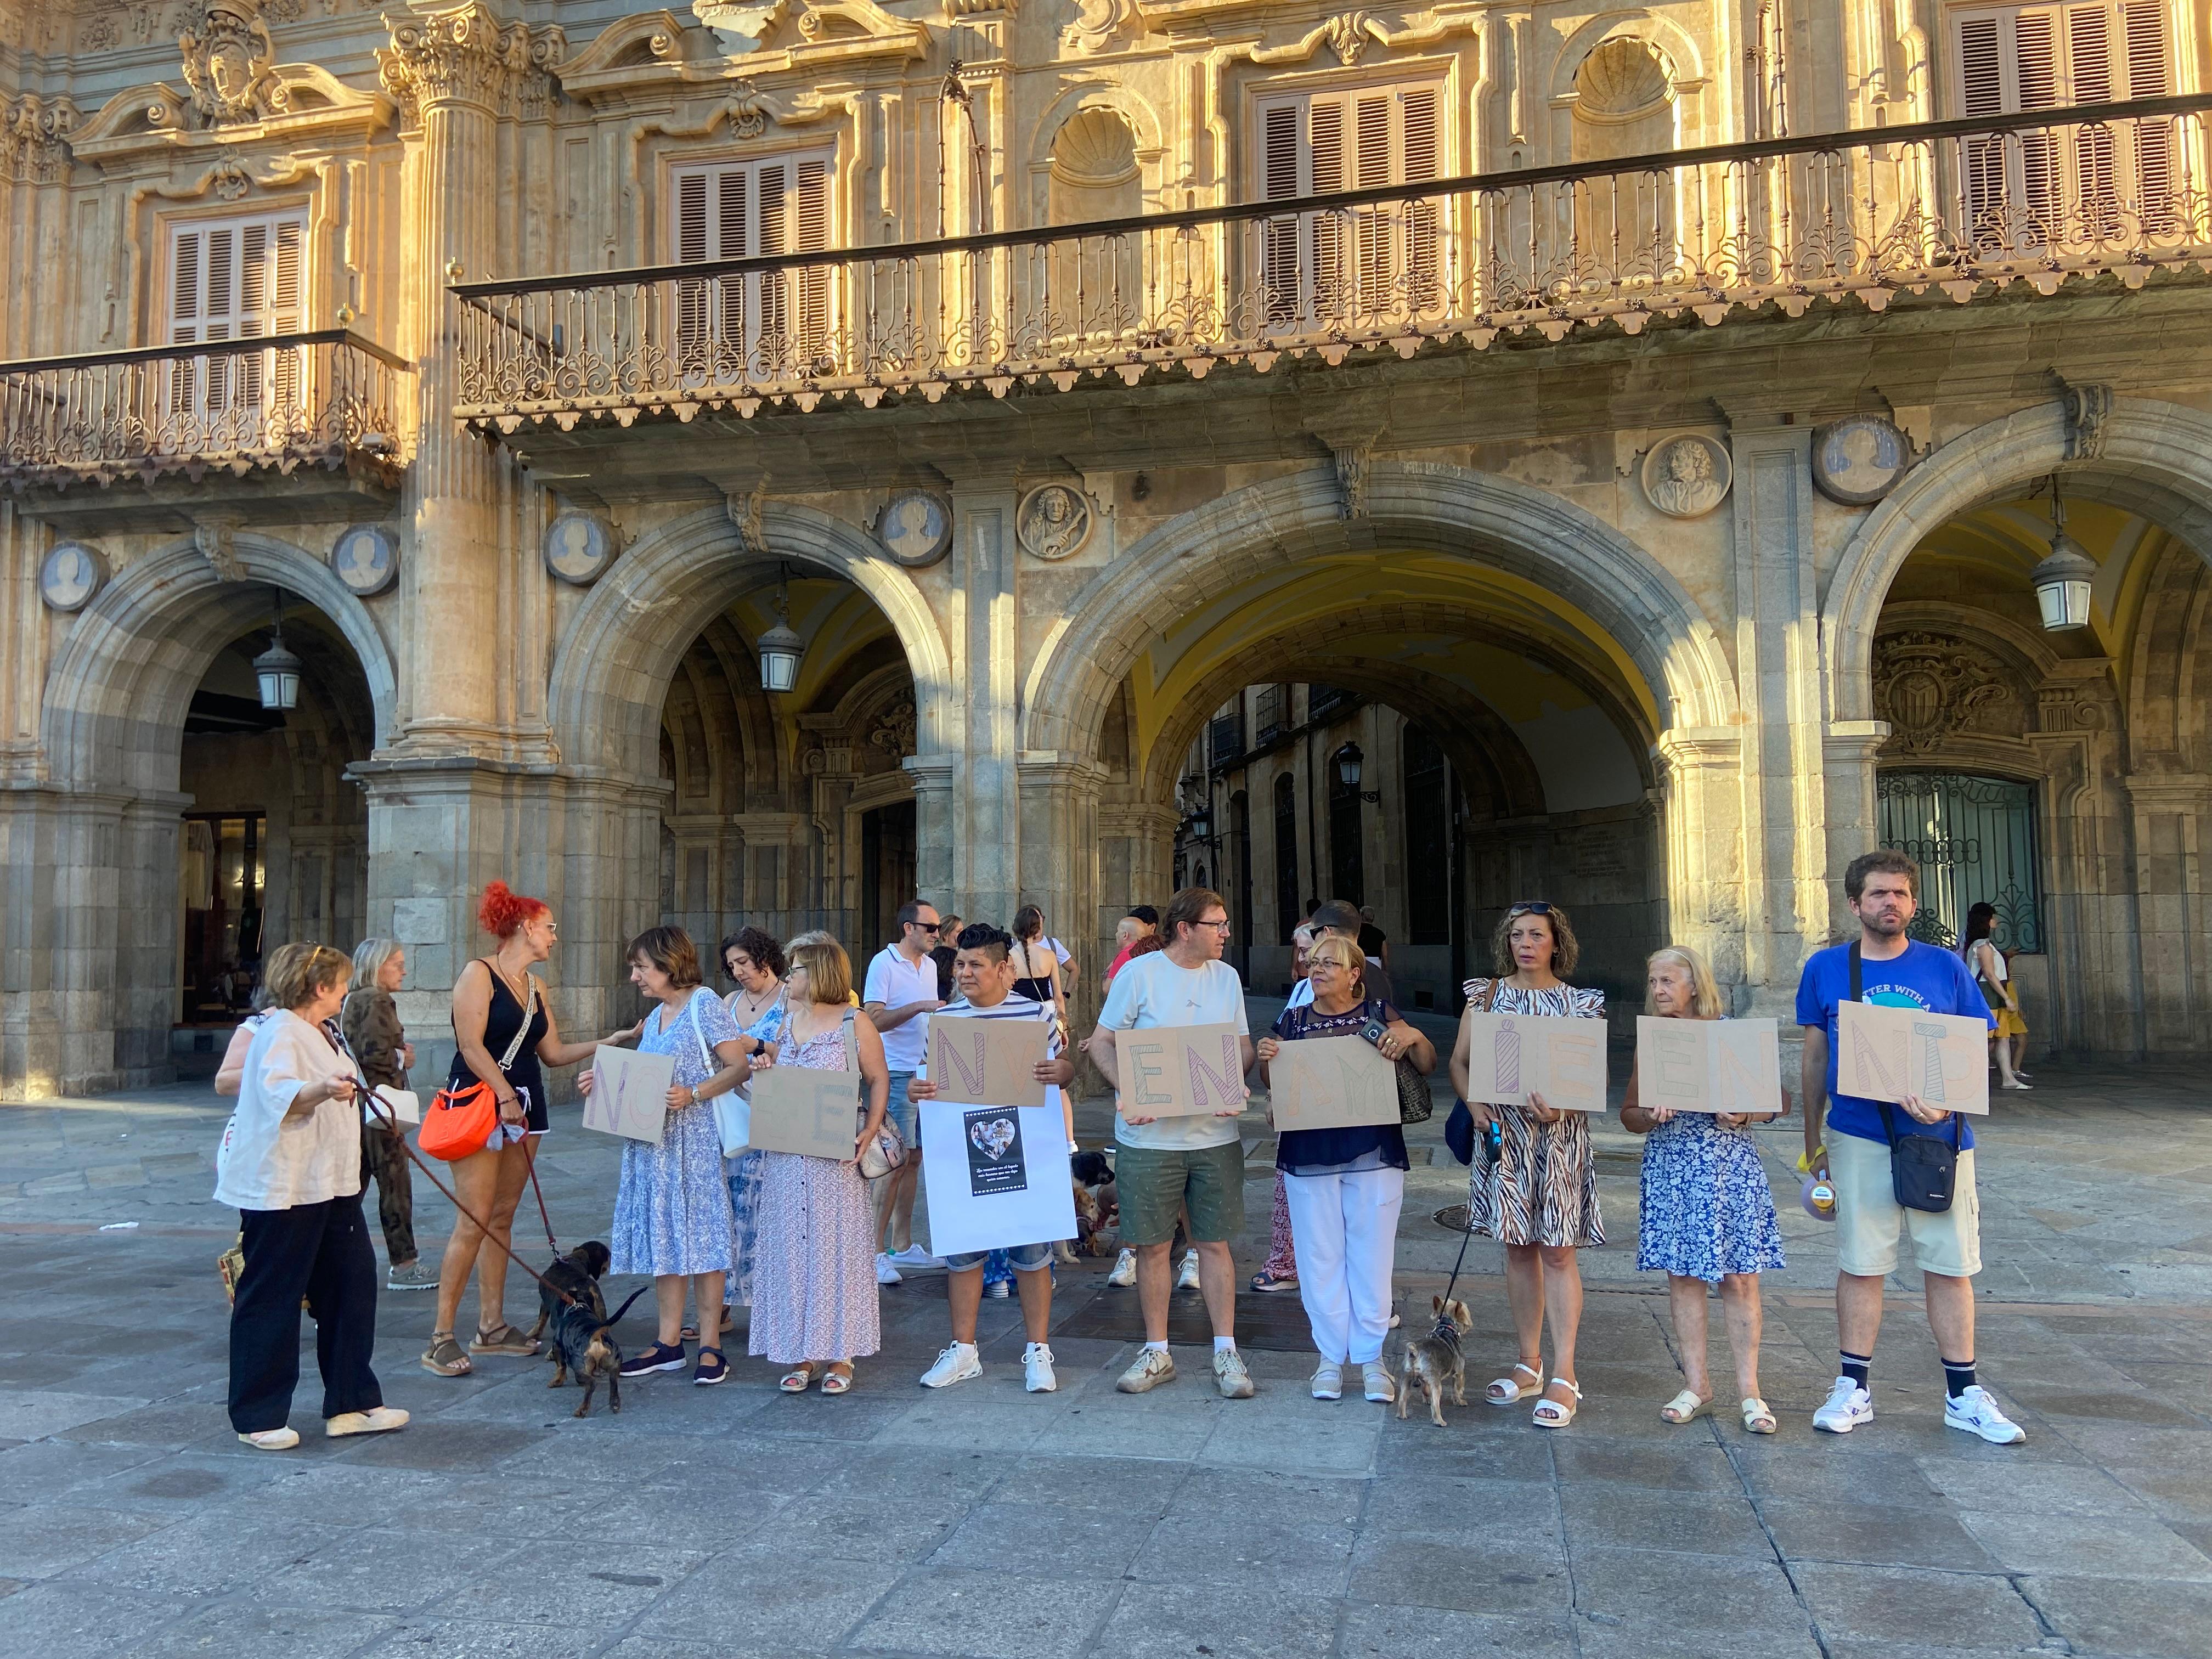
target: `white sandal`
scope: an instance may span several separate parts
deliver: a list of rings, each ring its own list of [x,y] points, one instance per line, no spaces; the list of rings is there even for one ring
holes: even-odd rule
[[[1713,1402],[1710,1398],[1702,1399],[1686,1387],[1659,1409],[1663,1421],[1674,1425],[1685,1425],[1711,1413]]]
[[[1510,1406],[1523,1398],[1541,1394],[1543,1387],[1542,1373],[1538,1368],[1517,1361],[1513,1367],[1514,1371],[1526,1373],[1536,1380],[1533,1385],[1524,1388],[1510,1375],[1494,1379],[1486,1386],[1485,1399],[1494,1406]]]
[[[1562,1377],[1554,1376],[1551,1379],[1553,1383],[1566,1387],[1574,1396],[1576,1403],[1572,1406],[1553,1401],[1547,1398],[1540,1401],[1532,1415],[1532,1420],[1536,1426],[1547,1429],[1564,1428],[1572,1422],[1583,1397],[1583,1391],[1572,1382]]]
[[[1763,1398],[1753,1396],[1743,1398],[1741,1407],[1743,1426],[1747,1432],[1763,1435],[1774,1435],[1778,1429],[1778,1421]]]

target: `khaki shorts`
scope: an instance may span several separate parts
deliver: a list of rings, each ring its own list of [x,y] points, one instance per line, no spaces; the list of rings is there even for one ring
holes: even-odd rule
[[[1188,1204],[1190,1243],[1230,1242],[1243,1230],[1244,1220],[1244,1153],[1240,1139],[1218,1146],[1188,1151],[1116,1146],[1114,1172],[1120,1209],[1119,1242],[1125,1246],[1162,1246],[1172,1243],[1180,1209]]]
[[[1981,1270],[1974,1152],[1967,1149],[1959,1154],[1954,1200],[1949,1209],[1941,1214],[1905,1208],[1895,1203],[1888,1145],[1831,1129],[1826,1136],[1829,1175],[1837,1194],[1838,1268],[1851,1276],[1885,1277],[1899,1268],[1900,1232],[1910,1235],[1915,1263],[1921,1271],[1954,1278],[1972,1278]]]

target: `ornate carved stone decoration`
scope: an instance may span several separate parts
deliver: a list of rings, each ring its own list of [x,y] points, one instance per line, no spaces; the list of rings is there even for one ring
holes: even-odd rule
[[[2101,456],[2104,445],[2105,426],[2112,410],[2112,392],[2108,385],[2065,386],[2063,394],[2066,429],[2064,456],[2069,460],[2096,459]]]
[[[1062,48],[1088,54],[1104,51],[1132,13],[1132,0],[1079,0],[1080,9],[1075,20],[1063,29],[1061,38]]]
[[[1811,450],[1811,463],[1815,483],[1831,498],[1848,505],[1869,505],[1885,495],[1911,465],[1911,449],[1903,434],[1892,422],[1870,416],[1851,416],[1815,434]]]
[[[33,94],[8,100],[0,112],[0,178],[16,182],[50,183],[64,177],[70,161],[69,137],[79,119],[78,107],[66,98],[46,100]]]
[[[1911,754],[1929,751],[1958,733],[2020,736],[2026,713],[2011,677],[1996,659],[1955,637],[1923,631],[1885,635],[1875,642],[1873,666],[1873,686],[1876,714],[1893,728],[1885,750]]]
[[[1733,474],[1728,450],[1716,440],[1700,434],[1685,434],[1660,440],[1647,453],[1642,471],[1643,489],[1654,507],[1663,514],[1682,520],[1700,516],[1716,508],[1728,495]]]
[[[565,35],[556,27],[533,29],[523,22],[505,22],[479,0],[471,0],[458,8],[422,15],[387,16],[392,46],[377,52],[381,82],[412,122],[424,104],[447,100],[473,104],[497,113],[540,117],[550,109],[554,73],[565,56]]]
[[[248,576],[237,554],[234,541],[235,520],[211,516],[198,520],[193,526],[194,547],[204,556],[218,578],[226,581],[244,582]]]
[[[1363,445],[1334,449],[1334,465],[1340,495],[1339,510],[1340,519],[1350,520],[1366,518],[1368,511],[1367,495],[1371,468],[1371,451]]]
[[[1337,14],[1324,24],[1324,40],[1342,66],[1351,67],[1358,63],[1369,45],[1367,12],[1355,11]]]
[[[726,514],[737,534],[741,552],[750,556],[765,557],[769,551],[763,525],[764,507],[768,497],[769,477],[763,473],[748,495],[742,499],[732,495],[725,495]]]
[[[183,76],[189,89],[191,105],[202,125],[214,127],[252,121],[285,112],[289,103],[288,91],[274,73],[275,44],[260,18],[258,0],[205,0],[179,35]]]
[[[105,556],[95,545],[72,539],[54,545],[40,565],[39,588],[43,603],[59,614],[72,614],[88,604],[107,580],[109,570]]]
[[[949,505],[935,494],[922,489],[907,489],[893,495],[879,515],[875,528],[878,542],[896,562],[908,568],[925,568],[939,561],[949,550],[953,517]]]
[[[250,174],[234,155],[225,155],[216,161],[209,176],[209,185],[222,200],[238,201],[251,191],[252,181]]]
[[[897,759],[915,751],[917,726],[916,708],[912,696],[904,696],[887,707],[871,721],[867,739],[871,746]]]
[[[605,521],[587,513],[571,511],[558,515],[548,525],[544,536],[543,558],[550,574],[574,586],[587,586],[606,572],[619,550],[613,532]]]
[[[1091,505],[1079,490],[1065,484],[1049,483],[1032,490],[1022,500],[1017,513],[1017,537],[1022,548],[1039,559],[1052,562],[1072,556],[1088,543],[1095,521]]]

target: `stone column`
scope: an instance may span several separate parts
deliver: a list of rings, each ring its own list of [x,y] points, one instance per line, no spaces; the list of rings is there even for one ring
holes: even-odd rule
[[[1666,941],[1687,945],[1705,957],[1736,1013],[1750,1000],[1744,945],[1743,794],[1739,733],[1727,728],[1679,728],[1662,733],[1655,749],[1661,780],[1667,914],[1659,933]],[[1477,940],[1478,958],[1487,946]]]
[[[1070,1015],[1091,1013],[1098,1005],[1099,983],[1111,953],[1101,954],[1099,931],[1099,795],[1107,778],[1103,769],[1055,752],[1024,751],[1017,766],[1020,805],[1020,902],[1037,903],[1043,910],[1050,929],[1074,951],[1081,972]]]
[[[1842,873],[1851,860],[1877,846],[1879,836],[1876,756],[1892,730],[1887,721],[1832,721],[1824,738],[1827,863],[1827,920],[1831,939],[1849,939],[1856,925],[1842,892]]]

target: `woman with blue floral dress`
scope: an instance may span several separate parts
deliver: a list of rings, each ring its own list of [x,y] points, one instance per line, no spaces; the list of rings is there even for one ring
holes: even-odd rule
[[[669,1055],[674,1063],[661,1144],[625,1141],[610,1243],[610,1273],[653,1274],[659,1326],[656,1342],[623,1363],[624,1377],[684,1368],[682,1322],[687,1290],[694,1292],[701,1310],[720,1309],[732,1254],[732,1221],[718,1129],[709,1100],[738,1089],[751,1073],[737,1028],[718,996],[702,988],[696,948],[683,929],[657,927],[639,936],[630,945],[631,981],[655,1005],[635,1030],[635,1042],[640,1053]],[[693,1381],[704,1386],[721,1382],[729,1372],[717,1340],[702,1339]],[[592,1079],[588,1072],[579,1081],[588,1092]]]
[[[1709,1287],[1717,1284],[1735,1363],[1742,1424],[1749,1433],[1774,1434],[1777,1422],[1761,1395],[1757,1371],[1762,1316],[1758,1274],[1785,1265],[1771,1185],[1746,1124],[1768,1121],[1766,1115],[1744,1115],[1643,1105],[1632,1071],[1621,1116],[1624,1128],[1647,1135],[1641,1180],[1638,1269],[1668,1273],[1671,1310],[1686,1386],[1660,1410],[1666,1422],[1684,1425],[1711,1411],[1713,1393],[1705,1359]],[[1656,1018],[1718,1018],[1723,1003],[1711,971],[1695,951],[1672,945],[1651,955],[1647,964],[1650,1012]]]
[[[724,1000],[749,1059],[772,1054],[784,1038],[788,1023],[788,1000],[783,979],[788,967],[780,942],[763,929],[749,925],[723,939],[720,951],[726,971],[738,988]],[[732,1266],[726,1280],[726,1307],[750,1306],[763,1153],[749,1150],[725,1162],[733,1224]]]

